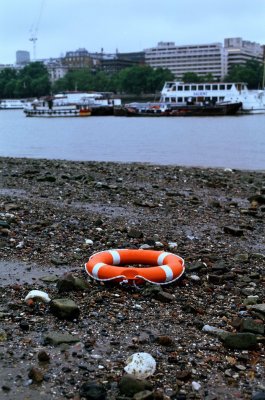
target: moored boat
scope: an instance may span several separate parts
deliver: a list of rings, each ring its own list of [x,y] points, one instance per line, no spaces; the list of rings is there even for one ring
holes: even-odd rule
[[[74,105],[68,105],[54,106],[50,100],[46,102],[34,102],[28,107],[24,108],[24,112],[27,117],[84,117],[91,116],[91,110],[88,106]]]
[[[238,113],[242,105],[240,102],[236,103],[227,102],[222,104],[192,104],[176,105],[165,103],[134,103],[128,104],[123,107],[115,108],[114,115],[118,116],[139,117],[171,117],[206,116],[219,116],[234,115]]]
[[[10,110],[23,109],[26,105],[25,101],[17,99],[2,99],[4,100],[0,100],[0,109],[5,110]]]
[[[24,109],[26,116],[33,117],[69,117],[84,116],[113,115],[114,106],[121,106],[121,99],[113,99],[100,93],[70,92],[66,92],[57,94],[51,97],[47,97],[40,100],[34,100],[31,104]]]
[[[160,101],[173,105],[177,104],[179,105],[190,104],[205,103],[220,104],[220,105],[229,103],[243,103],[240,112],[243,113],[253,114],[260,113],[265,113],[265,89],[261,90],[249,90],[246,84],[241,82],[235,83],[220,82],[196,83],[186,83],[175,81],[173,82],[165,82],[164,86],[161,92],[161,96]]]

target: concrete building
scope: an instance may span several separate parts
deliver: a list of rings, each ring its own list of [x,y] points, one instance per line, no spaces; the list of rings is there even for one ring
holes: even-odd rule
[[[30,63],[30,53],[27,51],[22,50],[18,50],[17,52],[16,50],[16,64],[19,65],[25,65],[29,63]]]
[[[194,45],[176,46],[174,42],[161,42],[155,47],[145,50],[145,60],[147,64],[155,68],[168,68],[174,75],[176,79],[181,79],[183,75],[188,72],[194,72],[199,76],[203,76],[210,74],[216,79],[221,79],[227,74],[227,55],[226,51],[221,43],[217,43]]]
[[[247,41],[239,37],[237,38],[228,38],[224,39],[224,46],[227,52],[228,62],[228,70],[235,64],[245,64],[246,61],[255,59],[261,62],[263,61],[263,46],[255,42]]]
[[[62,64],[62,60],[59,58],[54,58],[52,59],[44,60],[43,62],[46,67],[48,71],[51,83],[53,83],[57,80],[64,77],[68,71],[69,70],[68,67]]]

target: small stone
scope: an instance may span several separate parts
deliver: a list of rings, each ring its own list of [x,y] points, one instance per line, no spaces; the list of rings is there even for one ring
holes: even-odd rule
[[[251,333],[263,335],[264,333],[264,324],[256,322],[256,321],[251,318],[246,318],[241,320],[240,331],[243,332],[251,332]]]
[[[259,391],[254,394],[251,399],[252,400],[265,400],[265,391],[261,390],[263,391]]]
[[[231,226],[225,226],[223,229],[225,234],[226,233],[227,233],[237,237],[240,237],[244,235],[244,233],[243,229],[237,227]]]
[[[54,299],[50,304],[50,309],[51,313],[60,319],[71,320],[77,319],[79,317],[80,311],[79,307],[76,304],[73,300],[66,298],[62,298],[58,299]]]
[[[138,379],[131,375],[126,375],[121,378],[119,385],[120,393],[125,395],[128,396],[132,397],[137,393],[147,390],[152,390],[152,386],[151,385],[148,381],[140,379]]]
[[[192,374],[191,370],[178,370],[180,371],[176,371],[175,375],[178,380],[185,381],[189,380],[191,378]]]
[[[81,397],[90,400],[103,400],[107,399],[107,395],[104,386],[94,382],[88,382],[81,385],[80,392],[79,392]]]
[[[138,230],[134,228],[133,228],[129,230],[127,234],[129,238],[132,238],[139,239],[143,237],[143,232]]]
[[[174,341],[171,337],[164,335],[166,336],[158,336],[155,341],[159,344],[163,346],[174,346]]]
[[[153,400],[154,398],[153,392],[149,390],[145,390],[137,393],[133,396],[133,400]]]
[[[223,342],[226,347],[233,349],[246,350],[254,348],[257,344],[257,340],[256,336],[252,333],[224,333],[219,335],[220,338]]]
[[[5,330],[1,329],[0,330],[0,342],[5,342],[7,339],[7,334]]]
[[[33,382],[37,383],[41,383],[43,381],[44,377],[44,376],[40,369],[36,368],[37,367],[32,367],[29,372],[28,376]]]
[[[43,350],[39,351],[39,352],[37,356],[38,356],[38,360],[41,362],[49,362],[50,360],[50,355],[44,350]]]
[[[29,331],[30,327],[28,322],[26,321],[21,321],[20,324],[20,328],[24,331]]]
[[[76,343],[80,341],[80,339],[76,336],[70,335],[72,334],[55,332],[51,332],[45,336],[44,339],[44,343],[45,345],[49,344],[54,345],[59,345],[64,343],[68,344],[72,343]]]

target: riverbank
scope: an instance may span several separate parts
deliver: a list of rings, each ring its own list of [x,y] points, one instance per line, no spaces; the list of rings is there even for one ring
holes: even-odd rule
[[[8,399],[36,399],[65,399],[95,398],[122,399],[129,397],[130,385],[124,378],[127,357],[136,352],[149,352],[157,362],[156,372],[140,388],[150,390],[149,397],[135,398],[174,399],[255,399],[255,393],[262,393],[265,387],[264,330],[264,284],[265,248],[264,228],[265,208],[265,181],[263,173],[233,170],[189,168],[140,164],[55,161],[31,159],[0,158],[2,180],[0,191],[1,217],[1,236],[0,241],[2,268],[0,315],[1,321],[0,338],[2,397]],[[91,280],[87,283],[83,265],[94,252],[115,248],[139,248],[144,245],[153,249],[174,252],[185,259],[186,275],[173,285],[165,286],[159,291],[157,286],[146,285],[143,290],[125,286],[100,284]],[[52,300],[64,297],[73,300],[79,309],[79,319],[69,321],[57,317],[46,303],[29,307],[23,299],[31,289],[45,290]],[[59,344],[48,336],[50,332],[69,334],[75,343]],[[65,287],[62,278],[64,271],[73,275],[67,279],[73,282],[75,277],[80,278],[85,286],[72,285]],[[99,397],[89,397],[87,381],[96,383]],[[212,328],[209,333],[201,330],[207,325],[226,331],[224,336]],[[42,352],[46,354],[47,361],[39,360]],[[231,345],[231,336],[237,343]],[[134,392],[138,383],[133,381]]]

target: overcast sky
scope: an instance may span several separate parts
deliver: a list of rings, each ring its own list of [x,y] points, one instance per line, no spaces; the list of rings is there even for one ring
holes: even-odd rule
[[[92,52],[100,52],[102,47],[106,53],[114,53],[117,49],[121,52],[140,51],[146,48],[154,47],[160,41],[173,41],[178,45],[223,42],[225,37],[242,37],[243,39],[265,44],[265,0],[0,0],[0,63],[15,63],[15,55],[17,50],[28,50],[33,58],[33,44],[28,40],[37,28],[36,57],[41,58],[57,57],[64,55],[66,51],[84,48]]]

